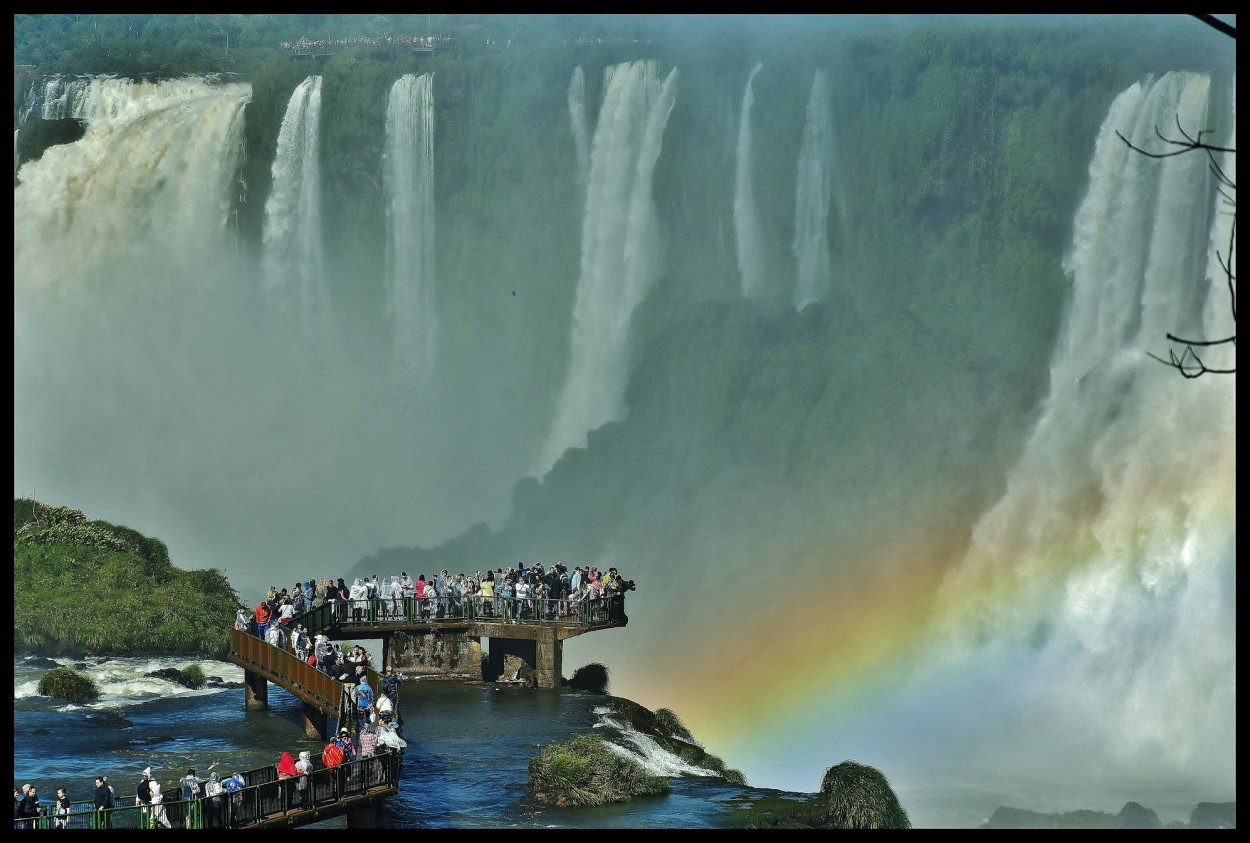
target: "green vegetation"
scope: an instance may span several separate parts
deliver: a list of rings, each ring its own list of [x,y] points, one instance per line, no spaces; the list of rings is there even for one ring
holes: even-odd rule
[[[530,786],[539,804],[564,807],[588,807],[620,802],[627,802],[637,797],[667,793],[670,786],[667,778],[649,775],[641,765],[612,751],[597,735],[581,735],[567,742],[546,747],[529,763]]]
[[[207,677],[200,665],[196,664],[192,664],[180,671],[188,687],[197,690],[203,687],[207,681]]]
[[[848,760],[826,770],[823,777],[820,792],[817,797],[818,813],[818,824],[825,828],[853,829],[896,828],[911,828],[910,819],[892,789],[885,775],[875,768]]]
[[[655,710],[655,728],[661,733],[667,736],[678,738],[685,741],[694,742],[694,738],[680,718],[671,709],[665,708]]]
[[[866,829],[875,828],[911,828],[910,820],[885,776],[877,769],[848,760],[828,769],[824,775],[820,791],[808,797],[777,794],[764,796],[744,795],[733,799],[734,809],[729,816],[728,823],[732,828],[775,828]]]
[[[602,663],[590,663],[576,670],[568,681],[568,686],[574,690],[583,691],[599,694],[606,694],[609,686],[608,670]]]
[[[60,699],[73,703],[80,703],[96,699],[101,695],[95,682],[89,677],[80,674],[69,668],[59,666],[45,674],[39,681],[38,690],[39,695]]]
[[[227,650],[229,629],[241,601],[222,572],[216,569],[185,571],[172,566],[165,543],[124,526],[86,519],[82,512],[65,507],[51,507],[29,499],[14,499],[14,593],[19,596],[14,608],[14,651],[51,654],[74,653],[113,655],[194,653],[207,657],[220,657]]]

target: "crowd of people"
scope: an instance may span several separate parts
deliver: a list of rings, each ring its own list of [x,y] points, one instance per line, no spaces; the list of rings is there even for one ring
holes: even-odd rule
[[[125,806],[105,776],[97,776],[91,805],[72,803],[66,787],[58,788],[56,802],[46,806],[39,798],[37,785],[26,784],[14,791],[14,829],[34,828],[41,817],[52,815],[54,828],[86,827],[111,828],[109,810]],[[322,768],[330,768],[376,755],[391,749],[402,750],[406,745],[388,719],[376,718],[360,729],[358,746],[347,726],[342,727],[322,751]],[[240,794],[231,804],[237,809],[243,805],[241,791],[249,785],[240,771],[224,777],[212,770],[207,779],[200,778],[194,768],[189,768],[173,789],[184,804],[204,799],[205,827],[220,827],[224,824],[226,803],[212,796]],[[148,766],[141,772],[132,805],[140,810],[142,828],[172,828],[163,788]],[[310,781],[315,769],[311,751],[298,751],[298,762],[285,750],[275,766],[278,782],[293,778],[294,786],[287,803],[291,809],[312,808]],[[182,826],[193,828],[193,810],[180,810]],[[90,823],[90,814],[100,813],[98,822]],[[88,814],[85,825],[81,814]],[[72,827],[70,820],[80,818]]]
[[[250,619],[242,609],[235,625],[275,645],[290,648],[308,662],[315,642],[299,623],[288,633],[282,628],[294,619],[329,602],[339,605],[340,619],[359,623],[370,621],[434,620],[466,617],[471,607],[474,616],[495,618],[507,622],[575,618],[588,619],[591,607],[606,597],[620,596],[636,588],[634,581],[623,578],[614,566],[602,572],[595,566],[575,566],[571,571],[560,561],[548,567],[539,562],[529,566],[522,564],[453,575],[446,568],[429,579],[422,572],[415,580],[405,571],[385,579],[374,573],[372,577],[356,578],[350,586],[342,578],[300,581],[289,590],[271,586],[264,600],[257,604]]]

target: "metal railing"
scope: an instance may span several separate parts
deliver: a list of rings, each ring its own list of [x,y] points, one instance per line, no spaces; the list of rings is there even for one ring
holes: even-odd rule
[[[311,809],[323,809],[348,799],[360,797],[379,788],[398,790],[400,757],[399,752],[389,750],[331,768],[315,768],[321,761],[315,760],[312,774],[280,779],[275,766],[270,766],[242,773],[246,785],[234,793],[224,792],[191,800],[165,800],[157,805],[139,805],[96,810],[93,802],[74,802],[62,825],[52,803],[44,803],[44,816],[14,820],[14,828],[145,829],[163,827],[199,829],[244,827]],[[180,793],[180,784],[168,787],[169,793]]]
[[[590,599],[576,600],[569,598],[524,598],[493,596],[400,597],[330,601],[293,619],[287,625],[303,623],[311,634],[329,627],[345,628],[394,624],[452,624],[470,622],[508,622],[592,626],[624,622],[624,594]]]

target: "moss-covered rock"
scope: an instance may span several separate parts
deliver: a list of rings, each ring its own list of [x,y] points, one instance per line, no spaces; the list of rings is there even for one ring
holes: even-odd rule
[[[604,665],[597,663],[591,663],[577,669],[567,683],[571,689],[599,694],[607,694],[608,686],[608,671]]]
[[[637,797],[667,793],[670,786],[667,778],[651,775],[637,762],[615,752],[597,735],[581,735],[567,742],[546,747],[529,762],[529,781],[535,799],[539,804],[560,807],[585,807],[630,801]]]
[[[48,672],[41,679],[38,686],[38,694],[74,703],[82,703],[96,699],[101,695],[98,687],[92,679],[66,667],[59,667]]]
[[[890,828],[911,828],[910,819],[891,787],[885,775],[875,768],[848,760],[826,770],[817,799],[820,812],[816,818],[819,827],[846,829]]]

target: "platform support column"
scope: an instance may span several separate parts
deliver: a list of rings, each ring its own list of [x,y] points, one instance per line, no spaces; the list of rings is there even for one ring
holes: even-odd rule
[[[245,710],[264,710],[268,708],[268,683],[263,675],[245,669],[244,673],[245,695]]]

